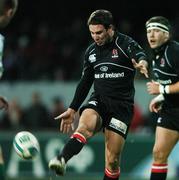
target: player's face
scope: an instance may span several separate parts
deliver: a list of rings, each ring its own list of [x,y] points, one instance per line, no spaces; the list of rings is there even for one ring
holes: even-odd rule
[[[91,36],[95,42],[98,46],[102,46],[103,45],[107,43],[105,42],[109,42],[111,38],[110,33],[111,35],[112,28],[107,29],[106,30],[104,26],[99,24],[100,25],[89,25],[89,30],[91,34]]]
[[[153,49],[159,47],[166,42],[169,38],[169,33],[164,32],[158,29],[149,29],[151,30],[147,30],[147,36],[148,42],[151,48]]]

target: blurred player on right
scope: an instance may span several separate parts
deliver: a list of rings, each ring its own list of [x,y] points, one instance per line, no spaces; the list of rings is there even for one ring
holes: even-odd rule
[[[167,176],[168,166],[168,158],[172,150],[178,141],[179,137],[179,43],[171,39],[171,26],[169,21],[164,17],[160,16],[156,16],[149,19],[146,23],[147,36],[148,42],[153,53],[152,68],[155,80],[147,83],[147,89],[149,94],[157,96],[151,100],[149,107],[150,111],[158,113],[159,117],[157,121],[156,133],[155,142],[153,149],[153,164],[151,169],[151,173],[150,180],[166,180]],[[162,103],[162,106],[158,106],[158,105]]]

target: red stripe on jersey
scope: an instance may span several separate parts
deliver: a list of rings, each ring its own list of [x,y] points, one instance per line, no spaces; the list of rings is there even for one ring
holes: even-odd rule
[[[75,133],[71,136],[71,138],[75,138],[81,142],[85,144],[87,143],[87,141],[85,137],[81,134],[77,132]]]

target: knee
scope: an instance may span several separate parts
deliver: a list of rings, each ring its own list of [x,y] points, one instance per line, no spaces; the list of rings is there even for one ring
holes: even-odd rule
[[[87,139],[93,136],[93,131],[88,130],[88,128],[83,127],[78,129],[77,129],[76,133],[77,132],[81,134]]]
[[[89,109],[85,109],[82,114],[79,121],[78,127],[76,131],[82,134],[87,138],[88,138],[92,137],[95,133],[96,127],[97,126],[99,117],[98,117],[99,115],[93,110]]]
[[[168,156],[166,152],[157,148],[154,148],[153,151],[153,157],[155,162],[158,163],[166,163],[167,161]]]

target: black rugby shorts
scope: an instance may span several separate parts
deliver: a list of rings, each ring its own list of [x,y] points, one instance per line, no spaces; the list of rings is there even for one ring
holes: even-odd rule
[[[163,106],[161,111],[160,111],[158,120],[157,121],[157,126],[163,127],[169,129],[179,131],[179,108],[168,108]]]
[[[122,101],[99,95],[92,94],[87,103],[83,105],[80,109],[80,115],[84,109],[89,108],[94,109],[101,117],[103,122],[102,123],[103,129],[106,128],[117,133],[126,139],[133,115],[134,111],[134,105],[131,103],[124,101]]]

